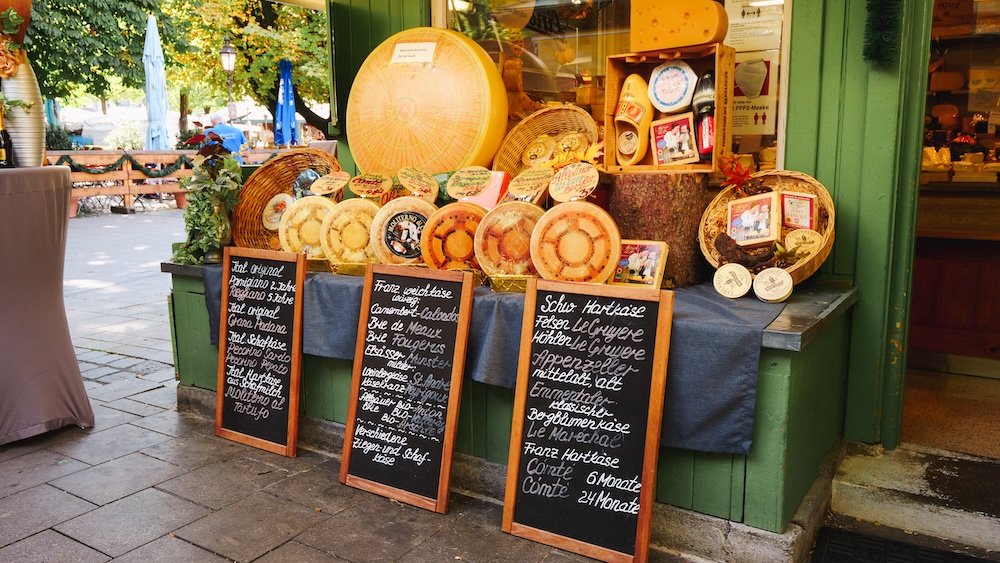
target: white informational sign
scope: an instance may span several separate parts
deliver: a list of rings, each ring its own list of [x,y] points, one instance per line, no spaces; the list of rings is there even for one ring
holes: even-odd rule
[[[776,132],[777,102],[777,83],[779,51],[737,52],[735,58],[733,105],[733,135],[772,135]]]
[[[433,63],[437,42],[402,42],[395,45],[391,59],[389,64],[420,63]]]
[[[782,0],[777,2],[766,0],[725,0],[725,7],[729,21],[729,29],[724,43],[734,48],[737,52],[779,49],[781,41],[783,6]]]

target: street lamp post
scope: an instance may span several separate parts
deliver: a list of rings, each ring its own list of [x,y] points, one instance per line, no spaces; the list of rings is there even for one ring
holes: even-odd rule
[[[227,73],[228,93],[228,112],[230,121],[235,120],[236,109],[232,94],[233,78],[233,72],[235,67],[236,51],[234,47],[230,44],[228,36],[226,36],[225,43],[219,52],[222,69]]]

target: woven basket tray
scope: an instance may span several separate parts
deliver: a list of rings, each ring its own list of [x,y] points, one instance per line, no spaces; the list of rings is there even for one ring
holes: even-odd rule
[[[817,231],[823,236],[819,250],[811,255],[785,268],[796,285],[813,274],[830,254],[834,240],[835,211],[833,201],[829,193],[823,185],[809,175],[797,172],[778,170],[769,170],[752,174],[751,179],[759,178],[763,180],[764,185],[777,193],[788,191],[812,194],[817,196]],[[701,219],[699,240],[701,251],[712,266],[718,268],[722,263],[720,254],[715,248],[715,239],[721,233],[725,232],[727,223],[727,203],[737,197],[736,189],[731,186],[722,190],[707,207]],[[784,241],[786,235],[794,229],[782,227],[780,240]]]
[[[270,250],[281,250],[277,231],[270,231],[263,226],[262,219],[264,207],[276,195],[282,193],[293,195],[294,183],[299,174],[308,169],[313,169],[321,176],[341,170],[339,163],[335,157],[324,151],[313,149],[298,149],[281,154],[273,158],[262,165],[250,176],[241,190],[238,202],[233,213],[233,236],[236,246]]]
[[[598,141],[598,127],[593,118],[581,108],[571,105],[563,105],[543,108],[531,114],[515,126],[504,138],[494,160],[493,169],[506,172],[513,178],[523,169],[522,156],[529,144],[539,136],[545,134],[556,136],[564,133],[577,132],[583,133],[591,144]]]

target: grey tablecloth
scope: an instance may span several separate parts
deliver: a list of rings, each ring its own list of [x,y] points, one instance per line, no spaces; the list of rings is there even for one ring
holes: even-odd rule
[[[662,434],[662,445],[708,452],[748,454],[751,446],[759,356],[763,329],[777,317],[784,306],[763,303],[753,298],[730,300],[718,295],[709,283],[676,291]],[[465,373],[474,381],[511,388],[515,385],[524,295],[515,293],[495,293],[486,288],[477,288],[474,301]],[[307,280],[304,293],[303,350],[305,354],[342,359],[354,359],[363,278],[325,274],[311,275]],[[205,272],[205,283],[213,343],[217,343],[222,268],[215,267]]]
[[[71,424],[87,427],[94,426],[94,416],[83,382],[70,337],[63,299],[63,275],[70,191],[70,170],[66,167],[0,169],[0,262],[3,266],[0,276],[0,444],[23,439]]]

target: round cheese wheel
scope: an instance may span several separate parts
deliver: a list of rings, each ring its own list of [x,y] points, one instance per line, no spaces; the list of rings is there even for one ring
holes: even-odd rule
[[[685,110],[691,104],[698,77],[686,62],[679,60],[662,63],[653,70],[648,85],[648,96],[652,104],[657,110],[667,113],[673,113]]]
[[[281,218],[285,212],[295,201],[294,197],[290,194],[281,193],[276,195],[270,199],[264,208],[262,219],[263,226],[268,230],[273,231],[277,231],[280,225]]]
[[[599,173],[595,166],[589,163],[578,162],[570,164],[560,169],[555,175],[549,185],[549,193],[553,200],[561,203],[576,200],[584,200],[592,193],[599,180]]]
[[[339,202],[343,198],[344,192],[344,188],[352,178],[348,172],[342,171],[336,171],[321,177],[313,182],[310,186],[310,190],[313,194],[329,196],[334,200]]]
[[[336,203],[326,197],[318,196],[307,196],[297,201],[289,207],[282,216],[278,232],[282,249],[288,252],[298,253],[302,252],[306,253],[308,259],[323,259],[324,255],[321,243],[322,224],[326,217],[335,207]]]
[[[425,200],[433,204],[439,194],[439,185],[433,176],[415,167],[406,167],[399,170],[396,175],[400,185],[410,193],[405,195],[411,195]]]
[[[719,267],[713,278],[713,285],[717,292],[727,298],[735,299],[744,296],[750,291],[753,281],[753,277],[747,268],[739,264],[733,263],[727,263]]]
[[[544,212],[540,207],[527,202],[515,201],[502,204],[487,213],[480,223],[475,235],[475,253],[481,269],[489,276],[502,275],[535,276],[537,272],[531,260],[530,247],[531,233]]]
[[[335,207],[325,218],[321,227],[321,246],[326,257],[330,262],[343,263],[360,263],[375,262],[376,258],[371,243],[371,225],[379,209],[378,205],[371,201],[360,198],[353,198],[339,203]]]
[[[477,229],[486,212],[481,206],[467,202],[456,202],[442,207],[429,217],[421,236],[420,246],[423,259],[427,266],[433,269],[478,269],[479,265],[474,252],[474,240]]]
[[[405,166],[414,166],[432,173],[444,172],[472,165],[489,165],[506,132],[507,112],[507,94],[496,66],[485,51],[467,36],[452,30],[424,27],[405,30],[390,37],[371,52],[358,71],[353,83],[347,105],[347,133],[352,154],[359,167],[366,172],[390,174]]]
[[[823,240],[823,235],[816,231],[811,229],[797,229],[790,232],[785,236],[784,243],[785,248],[790,251],[795,250],[800,257],[800,260],[816,252],[821,248]]]
[[[554,176],[555,172],[552,168],[543,167],[528,168],[520,172],[515,178],[510,181],[504,201],[524,201],[536,204],[540,202]]]
[[[785,301],[792,293],[794,285],[792,277],[786,270],[776,267],[772,267],[759,272],[754,279],[753,284],[753,288],[756,295],[761,301],[772,303],[777,303]]]
[[[420,244],[422,232],[428,219],[437,209],[434,205],[414,196],[405,196],[390,201],[380,208],[372,221],[370,234],[372,247],[376,257],[384,264],[414,264],[422,259]]]
[[[613,273],[621,254],[621,238],[619,229],[611,216],[598,206],[587,202],[574,201],[555,206],[544,214],[533,229],[530,242],[530,253],[535,268],[544,279],[581,282],[604,283]]]
[[[522,154],[522,164],[525,166],[531,166],[547,162],[552,159],[556,148],[556,141],[550,136],[546,134],[542,134],[537,137],[527,145]]]

